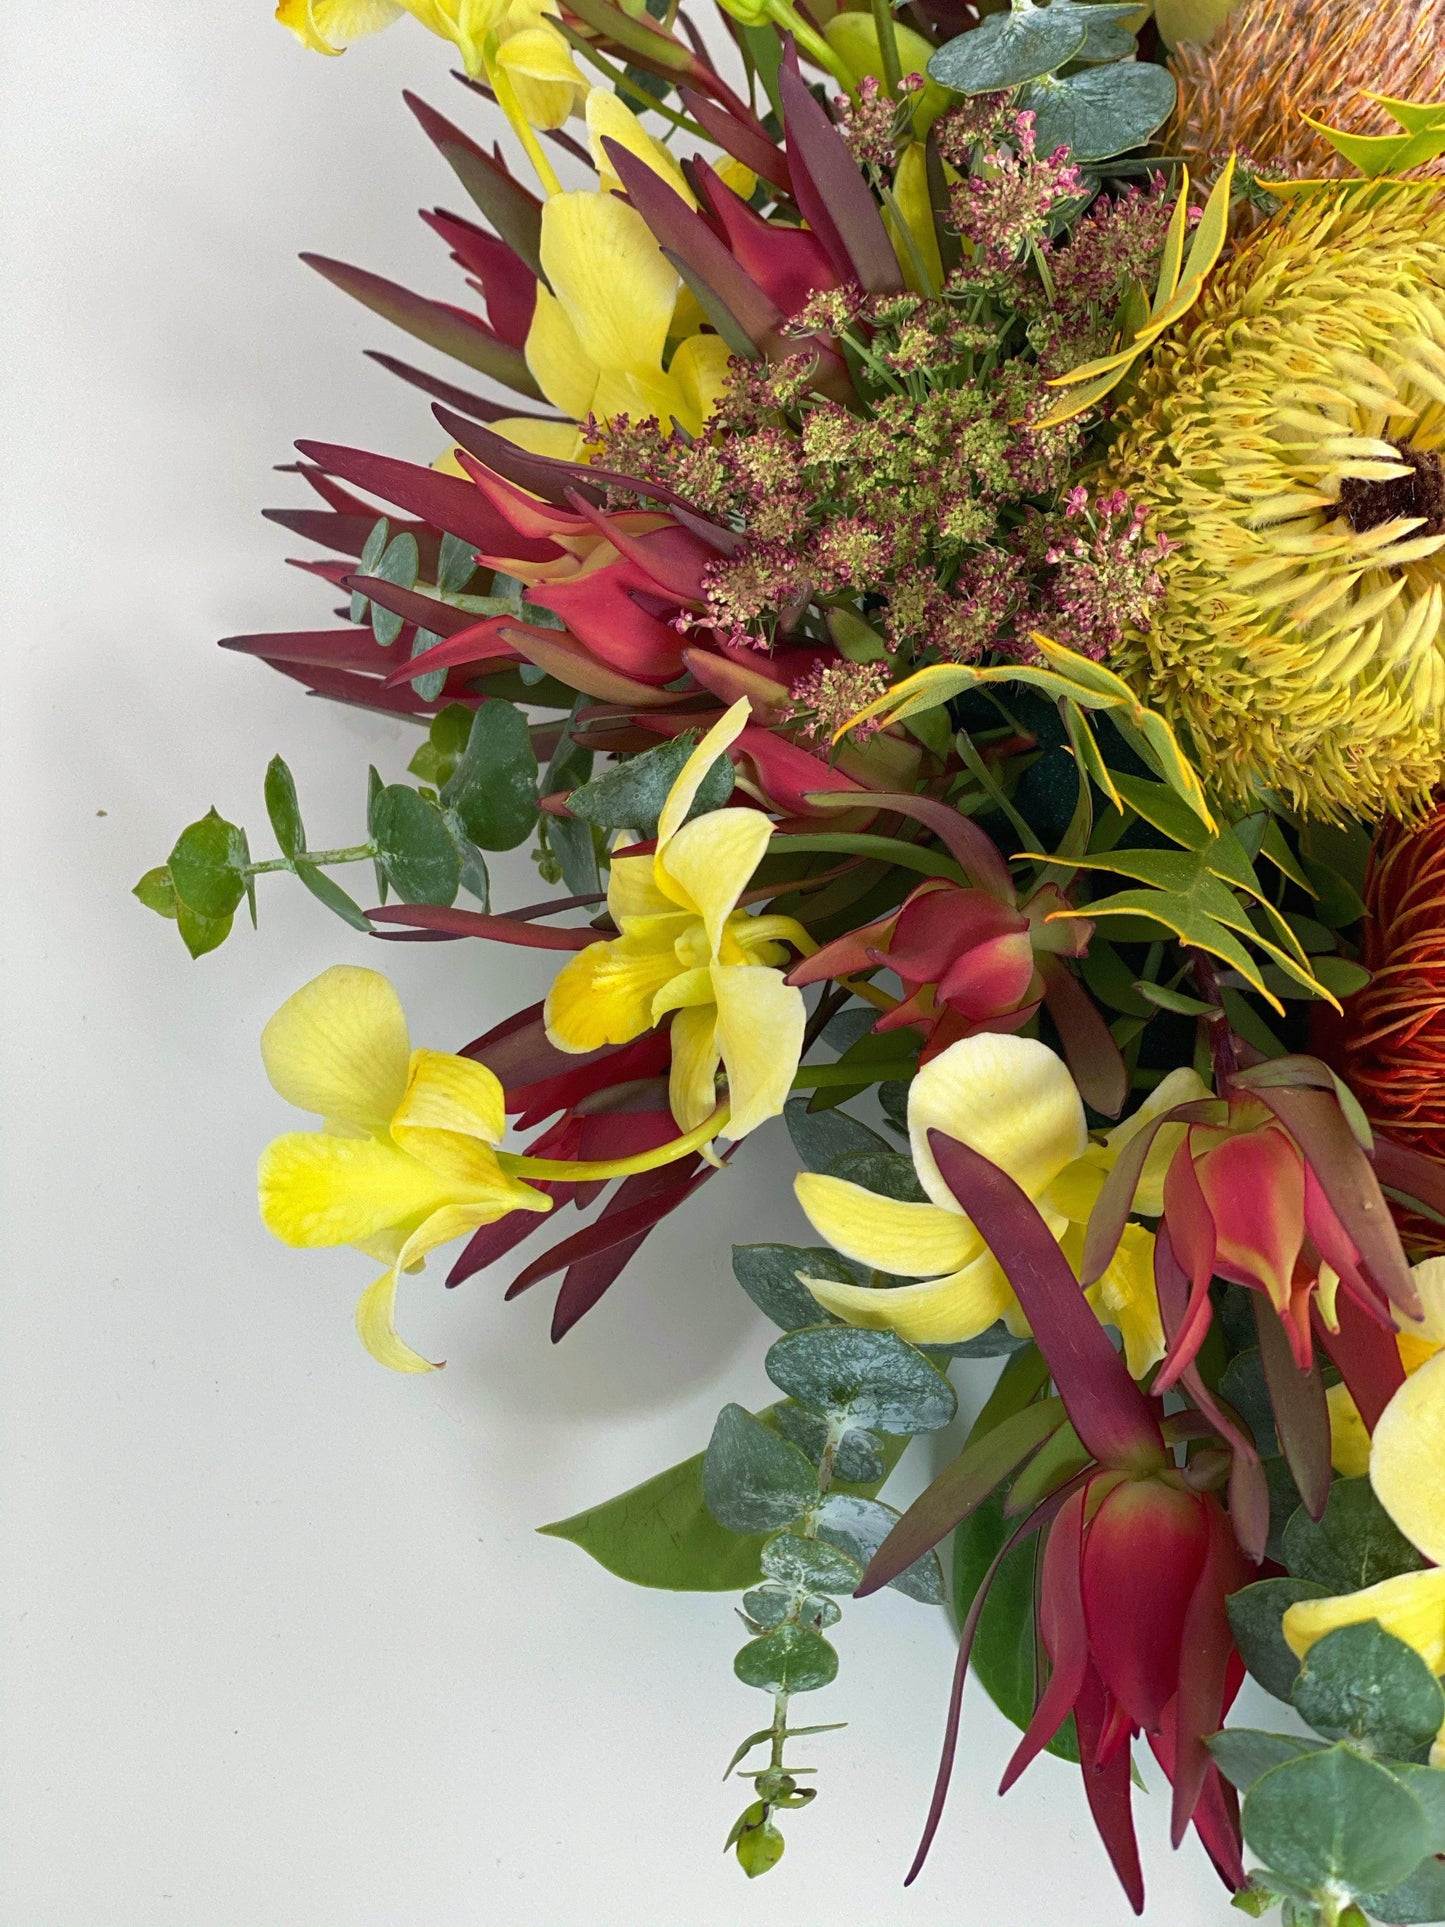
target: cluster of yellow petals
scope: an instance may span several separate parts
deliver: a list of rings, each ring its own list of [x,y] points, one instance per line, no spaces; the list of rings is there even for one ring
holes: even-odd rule
[[[720,808],[686,820],[710,767],[748,723],[749,703],[743,697],[704,735],[675,780],[660,816],[654,854],[612,857],[607,906],[620,936],[584,948],[559,974],[545,1002],[546,1034],[561,1050],[579,1053],[628,1042],[672,1016],[670,1104],[681,1131],[694,1130],[717,1108],[717,1072],[726,1072],[730,1115],[725,1134],[736,1140],[782,1110],[801,1054],[806,1017],[802,992],[786,984],[780,967],[788,961],[787,944],[808,953],[815,947],[800,924],[788,917],[753,914],[737,906],[771,840],[769,816],[752,808]]]

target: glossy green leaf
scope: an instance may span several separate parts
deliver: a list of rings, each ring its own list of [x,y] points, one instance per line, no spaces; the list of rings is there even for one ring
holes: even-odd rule
[[[1035,113],[1038,152],[1046,155],[1061,146],[1068,148],[1071,161],[1092,162],[1111,158],[1144,144],[1172,113],[1177,97],[1177,85],[1168,68],[1151,62],[1124,61],[1116,64],[1090,68],[1064,79],[1041,79],[1025,89],[1020,106]]]
[[[286,763],[278,754],[268,766],[264,781],[264,797],[268,818],[280,849],[288,857],[293,857],[306,848],[305,837],[294,779]]]
[[[703,1464],[703,1492],[707,1507],[717,1521],[731,1532],[748,1533],[775,1530],[791,1523],[817,1502],[818,1482],[814,1468],[802,1452],[739,1405],[729,1403],[718,1416]]]
[[[442,790],[443,803],[456,811],[472,841],[484,850],[500,851],[515,848],[529,836],[537,820],[537,763],[526,718],[516,706],[500,699],[487,699],[475,712],[465,751]]]
[[[177,898],[170,872],[166,866],[158,866],[146,872],[133,888],[132,893],[143,905],[161,916],[174,921],[177,916]]]
[[[825,1247],[796,1247],[779,1244],[733,1245],[732,1250],[733,1273],[742,1289],[767,1318],[786,1331],[815,1326],[828,1317],[799,1279],[799,1273],[847,1284],[859,1283],[857,1273],[835,1252]]]
[[[1289,1704],[1301,1663],[1283,1638],[1282,1617],[1289,1606],[1301,1600],[1327,1597],[1327,1588],[1302,1577],[1282,1577],[1255,1582],[1230,1596],[1227,1605],[1229,1621],[1240,1655],[1251,1675],[1269,1692]]]
[[[407,766],[408,772],[439,790],[444,787],[465,750],[472,726],[475,712],[472,707],[459,703],[449,703],[430,720],[427,740],[413,755]]]
[[[372,927],[365,913],[352,897],[320,868],[300,857],[295,864],[295,872],[305,887],[322,903],[354,928],[366,934],[371,934]]]
[[[667,1590],[736,1592],[758,1582],[763,1534],[739,1535],[722,1527],[707,1509],[703,1489],[704,1454],[699,1453],[615,1497],[571,1517],[539,1528],[543,1534],[566,1540],[580,1547],[609,1571],[632,1584]]]
[[[833,1463],[836,1480],[869,1487],[881,1482],[886,1474],[888,1459],[884,1443],[874,1432],[852,1427],[837,1441]],[[817,1413],[800,1406],[785,1402],[774,1408],[774,1422],[782,1435],[798,1446],[815,1466],[819,1465],[832,1435],[828,1421]]]
[[[800,1592],[852,1594],[862,1576],[862,1567],[845,1552],[823,1541],[785,1532],[769,1540],[762,1551],[761,1562],[765,1575],[780,1585],[791,1587]]]
[[[396,893],[404,902],[451,905],[460,886],[461,864],[456,844],[439,811],[408,785],[388,785],[377,795],[371,813],[371,831],[379,862]]]
[[[438,561],[437,587],[444,594],[460,594],[466,590],[476,571],[475,555],[472,543],[446,531],[441,536]]]
[[[1413,1872],[1428,1850],[1428,1827],[1419,1801],[1383,1767],[1347,1745],[1339,1745],[1277,1765],[1256,1781],[1244,1799],[1241,1818],[1244,1840],[1270,1869],[1312,1892],[1332,1888],[1355,1894],[1390,1888]]]
[[[568,890],[578,895],[594,893],[602,887],[593,825],[580,817],[548,815],[545,825],[548,845],[557,861]],[[570,734],[571,726],[590,699],[579,695],[538,786],[539,796],[570,792],[591,780],[595,758],[592,752],[579,747]]]
[[[483,854],[470,839],[465,826],[456,810],[443,808],[442,815],[456,846],[460,864],[460,883],[479,903],[484,912],[490,907],[490,887],[489,876]]]
[[[1294,1705],[1304,1719],[1328,1740],[1352,1739],[1376,1754],[1408,1758],[1428,1747],[1445,1721],[1445,1696],[1438,1681],[1414,1649],[1372,1621],[1338,1628],[1315,1643],[1305,1657],[1293,1690]]]
[[[199,919],[217,922],[231,917],[245,894],[246,845],[243,830],[221,818],[213,808],[206,817],[188,826],[180,835],[167,862],[177,901]]]
[[[656,836],[659,815],[669,791],[698,740],[695,734],[687,733],[612,766],[571,792],[566,802],[573,814],[606,830],[629,830],[644,839]],[[726,804],[734,789],[735,777],[731,760],[725,755],[716,758],[699,788],[687,821]]]
[[[917,1350],[891,1331],[864,1330],[832,1323],[794,1331],[774,1342],[765,1359],[765,1369],[776,1386],[799,1403],[847,1424],[902,1435],[934,1430],[950,1422],[957,1409],[956,1396],[947,1378]]]
[[[734,1850],[740,1866],[750,1879],[767,1872],[781,1860],[785,1850],[785,1838],[770,1818],[766,1802],[756,1802],[746,1810],[735,1835],[728,1843]]]
[[[1284,1536],[1284,1561],[1293,1576],[1314,1582],[1330,1595],[1356,1591],[1402,1573],[1421,1569],[1426,1562],[1416,1548],[1401,1534],[1376,1497],[1367,1477],[1337,1480],[1332,1484],[1324,1516],[1316,1523],[1302,1507],[1288,1522]]]
[[[367,817],[369,838],[375,843],[378,805],[387,788],[375,766],[368,767],[368,796]],[[378,856],[372,861],[380,904],[385,905],[389,888],[386,870]]]
[[[786,1623],[743,1647],[734,1660],[735,1675],[745,1684],[769,1692],[802,1693],[821,1689],[832,1682],[838,1671],[838,1658],[835,1649],[818,1633]]]

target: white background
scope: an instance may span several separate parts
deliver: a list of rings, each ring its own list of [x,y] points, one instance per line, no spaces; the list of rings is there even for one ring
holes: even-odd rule
[[[329,591],[283,564],[300,546],[258,518],[261,506],[305,500],[302,484],[267,472],[305,434],[429,460],[439,446],[423,400],[359,355],[407,345],[295,262],[303,245],[466,299],[414,204],[462,200],[398,97],[408,83],[480,133],[487,113],[448,79],[446,50],[408,22],[332,63],[303,53],[257,0],[113,0],[110,6],[8,3],[4,13],[3,292],[5,672],[5,1333],[2,1927],[1052,1927],[1111,1927],[1130,1918],[1089,1826],[1075,1770],[1044,1759],[1004,1803],[993,1797],[1010,1734],[975,1684],[948,1822],[921,1884],[901,1890],[931,1778],[954,1640],[944,1615],[891,1595],[845,1610],[838,1684],[813,1704],[849,1728],[811,1744],[822,1797],[790,1822],[783,1866],[750,1886],[720,1846],[745,1794],[719,1773],[766,1703],[730,1676],[741,1633],[726,1595],[675,1597],[625,1588],[573,1548],[531,1532],[700,1448],[723,1401],[766,1402],[765,1327],[730,1278],[730,1239],[801,1236],[779,1124],[659,1233],[602,1305],[555,1350],[547,1340],[551,1285],[504,1307],[505,1268],[444,1294],[441,1265],[403,1287],[404,1330],[447,1369],[426,1379],[387,1375],[356,1344],[350,1311],[370,1269],[357,1254],[286,1252],[257,1223],[252,1174],[258,1148],[296,1122],[264,1082],[255,1041],[264,1018],[301,982],[338,959],[382,965],[401,987],[417,1041],[452,1049],[543,989],[549,965],[514,949],[368,945],[283,878],[261,880],[261,923],[197,965],[127,888],[211,802],[269,848],[259,787],[271,753],[292,763],[314,843],[358,837],[368,760],[396,780],[417,738],[408,727],[306,699],[297,686],[212,644],[228,632],[326,625]],[[1154,1920],[1189,1927],[1234,1919],[1198,1848],[1169,1855],[1159,1795],[1138,1801]],[[537,894],[523,856],[499,866],[499,906]]]

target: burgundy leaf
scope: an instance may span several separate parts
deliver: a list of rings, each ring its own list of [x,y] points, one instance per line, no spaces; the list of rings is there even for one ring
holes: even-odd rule
[[[422,211],[422,220],[451,247],[456,262],[475,278],[474,283],[486,302],[488,318],[494,333],[506,344],[522,352],[535,314],[537,280],[518,255],[503,241],[469,221],[440,210]]]
[[[1114,1746],[1101,1762],[1099,1756],[1106,1734],[1108,1703],[1105,1689],[1095,1669],[1089,1667],[1075,1707],[1086,1796],[1095,1825],[1135,1914],[1144,1912],[1144,1888],[1132,1816],[1130,1753],[1127,1743]]]
[[[363,351],[368,358],[399,378],[465,415],[486,422],[505,418],[554,419],[529,414],[512,406],[475,395],[381,351],[368,349]]]
[[[680,88],[679,93],[684,108],[719,146],[765,180],[787,193],[791,193],[791,181],[786,154],[778,146],[755,131],[755,126],[741,121],[707,98],[687,88]]]
[[[1310,1371],[1300,1371],[1279,1313],[1263,1293],[1251,1293],[1262,1365],[1282,1450],[1309,1516],[1317,1520],[1323,1515],[1331,1482],[1331,1433],[1325,1389],[1317,1360],[1312,1361]]]
[[[896,792],[872,792],[868,798],[869,805],[912,818],[928,827],[955,859],[969,881],[1006,904],[1014,905],[1016,894],[1007,863],[990,837],[968,818],[937,799]],[[807,803],[817,808],[856,807],[856,799],[825,790],[807,796]]]
[[[1035,960],[1045,986],[1044,1001],[1057,1030],[1070,1071],[1086,1103],[1104,1117],[1118,1118],[1128,1094],[1129,1074],[1125,1060],[1096,1004],[1061,957],[1042,952]]]
[[[1445,1220],[1445,1167],[1437,1160],[1377,1132],[1372,1160],[1379,1182]]]
[[[514,1211],[496,1221],[478,1228],[455,1261],[445,1281],[448,1288],[455,1288],[483,1269],[495,1263],[552,1218],[553,1213]],[[552,1197],[556,1206],[562,1206],[571,1200],[580,1187],[567,1183],[530,1180],[534,1188]]]
[[[288,663],[318,667],[329,666],[355,670],[374,675],[384,672],[391,660],[377,644],[369,628],[354,626],[326,631],[279,632],[221,638],[217,645],[224,649],[263,658],[275,666]]]
[[[1226,1674],[1234,1645],[1225,1607],[1226,1596],[1245,1584],[1248,1575],[1222,1512],[1212,1503],[1207,1503],[1208,1549],[1186,1614],[1181,1648],[1178,1696],[1174,1711],[1174,1748],[1170,1776],[1173,1788],[1170,1840],[1177,1849],[1198,1806],[1212,1762],[1204,1739],[1223,1724]]]
[[[626,1177],[597,1220],[540,1256],[517,1275],[508,1291],[508,1298],[529,1288],[532,1284],[648,1231],[680,1204],[688,1191],[701,1161],[690,1155],[676,1163]]]
[[[1338,1369],[1367,1429],[1372,1433],[1386,1405],[1405,1378],[1395,1332],[1380,1325],[1343,1291],[1334,1302],[1339,1331],[1332,1332],[1321,1316],[1317,1300],[1314,1307],[1314,1327],[1316,1337]]]
[[[1082,1485],[1064,1506],[1050,1532],[1045,1551],[1039,1603],[1040,1625],[1046,1625],[1052,1671],[1024,1734],[1009,1761],[998,1789],[1004,1795],[1053,1738],[1076,1702],[1088,1665],[1088,1645],[1081,1582],[1084,1513],[1088,1494]]]
[[[407,90],[403,97],[472,200],[504,240],[533,273],[541,278],[540,252],[541,202],[511,176],[508,170],[438,112]]]
[[[354,593],[358,593],[407,622],[443,637],[451,637],[478,624],[475,616],[454,606],[405,588],[377,576],[348,574],[340,585]]]
[[[483,938],[508,944],[541,949],[577,951],[598,940],[592,930],[556,929],[507,917],[431,905],[415,904],[380,908],[370,913],[375,921],[417,928],[459,938]]]
[[[472,482],[372,452],[305,440],[296,445],[323,468],[465,540],[477,550],[535,562],[559,560],[560,552],[553,543],[519,538]]]
[[[311,667],[264,657],[280,673],[300,682],[315,695],[366,709],[388,713],[424,717],[435,713],[439,703],[423,701],[410,687],[388,689],[372,677],[348,670],[321,666]]]
[[[840,134],[796,71],[784,64],[778,78],[794,192],[803,215],[845,278],[858,281],[872,295],[902,292],[903,283],[896,256],[871,193]]]
[[[1081,1274],[1085,1287],[1095,1284],[1111,1263],[1133,1206],[1133,1200],[1149,1152],[1160,1129],[1169,1122],[1217,1122],[1225,1110],[1219,1101],[1206,1099],[1180,1105],[1148,1121],[1125,1145],[1108,1174],[1096,1202],[1087,1228]]]

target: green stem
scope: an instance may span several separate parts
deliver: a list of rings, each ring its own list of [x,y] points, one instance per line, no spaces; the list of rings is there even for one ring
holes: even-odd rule
[[[302,850],[297,853],[299,858],[315,868],[374,859],[377,853],[375,844],[368,843],[335,850],[323,851]],[[284,856],[247,865],[244,873],[251,876],[294,869],[294,860]]]
[[[912,870],[926,876],[942,877],[955,881],[963,880],[962,871],[952,859],[924,848],[887,837],[865,833],[821,832],[802,835],[775,835],[769,847],[773,853],[841,853],[875,857],[900,868]]]
[[[872,11],[884,72],[884,90],[892,97],[898,94],[902,73],[892,10],[889,0],[872,0]]]
[[[791,32],[799,47],[828,72],[844,88],[850,99],[857,99],[857,84],[851,73],[824,38],[802,16],[790,0],[768,0],[767,11],[775,23],[786,31]]]
[[[851,1066],[840,1063],[820,1066],[802,1066],[795,1072],[791,1086],[793,1092],[841,1086],[856,1087],[861,1084],[910,1078],[917,1069],[916,1059],[901,1059],[895,1063],[856,1065]]]

